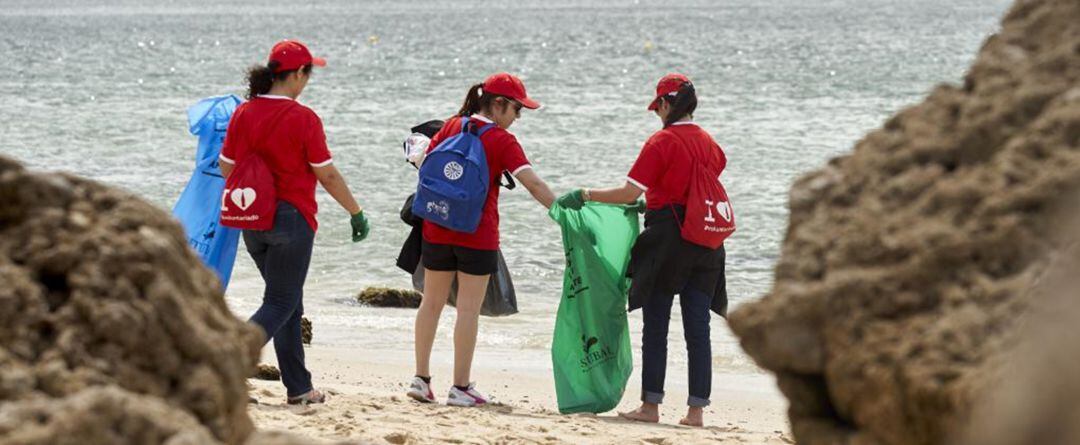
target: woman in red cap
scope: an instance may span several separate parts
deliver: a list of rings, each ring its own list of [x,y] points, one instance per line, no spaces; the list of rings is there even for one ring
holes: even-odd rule
[[[349,213],[353,242],[361,241],[368,235],[369,225],[344,179],[333,164],[320,118],[309,108],[295,101],[309,81],[313,66],[326,66],[323,59],[314,57],[301,42],[285,40],[273,46],[266,66],[254,66],[248,72],[248,101],[237,108],[230,121],[220,158],[221,169],[226,178],[234,171],[237,160],[243,163],[247,156],[257,152],[271,171],[278,201],[273,226],[267,231],[244,230],[243,235],[246,247],[264,279],[265,287],[262,305],[249,320],[262,328],[267,342],[272,337],[289,404],[322,403],[326,395],[313,388],[310,372],[306,369],[301,337],[302,296],[317,227],[315,189],[317,181]]]
[[[682,74],[669,74],[659,81],[654,99],[648,108],[662,120],[663,128],[652,135],[644,145],[623,186],[605,189],[579,189],[558,198],[559,205],[577,210],[587,201],[611,203],[634,203],[644,192],[647,203],[644,230],[639,236],[632,250],[628,274],[632,279],[629,300],[630,311],[642,307],[644,316],[642,347],[642,405],[636,411],[619,414],[634,421],[659,422],[659,406],[662,402],[666,368],[668,327],[674,295],[679,293],[689,364],[689,411],[680,424],[695,426],[703,426],[703,408],[709,404],[711,385],[710,308],[723,317],[726,312],[726,296],[723,246],[713,249],[689,242],[682,238],[680,221],[684,220],[694,164],[713,166],[708,178],[718,178],[726,163],[723,152],[710,135],[693,122],[692,117],[697,105],[697,96],[692,82]]]
[[[457,283],[456,318],[454,337],[454,368],[453,385],[449,391],[447,405],[472,407],[487,403],[487,398],[478,391],[469,379],[478,330],[478,319],[490,276],[497,268],[497,253],[500,241],[498,204],[500,176],[508,171],[546,208],[556,199],[545,182],[533,171],[523,150],[514,135],[507,131],[520,116],[522,108],[537,109],[540,105],[529,97],[521,80],[509,73],[498,73],[471,87],[458,114],[449,119],[429,144],[428,154],[443,141],[461,132],[461,119],[467,117],[474,123],[495,125],[480,135],[489,169],[489,187],[479,226],[474,233],[457,232],[427,221],[423,223],[422,261],[425,275],[423,298],[415,322],[416,375],[407,394],[413,399],[426,403],[436,402],[436,398],[431,388],[430,357],[439,319],[455,279]]]

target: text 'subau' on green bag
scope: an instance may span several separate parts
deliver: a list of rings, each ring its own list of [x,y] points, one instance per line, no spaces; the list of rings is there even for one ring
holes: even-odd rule
[[[625,275],[631,249],[639,232],[637,212],[624,206],[591,203],[576,211],[553,205],[548,215],[561,226],[566,262],[562,297],[557,316],[552,347],[553,366],[559,410],[563,413],[589,412],[598,413],[613,410],[620,401],[632,369],[632,358],[626,311],[629,282]]]

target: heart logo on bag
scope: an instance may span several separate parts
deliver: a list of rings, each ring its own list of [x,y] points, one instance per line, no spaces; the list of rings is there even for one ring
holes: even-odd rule
[[[732,219],[732,213],[730,205],[728,202],[721,202],[716,205],[716,207],[722,218],[726,221],[730,223]]]
[[[236,189],[231,192],[230,197],[233,203],[237,205],[242,210],[247,210],[253,203],[257,197],[256,191],[251,188],[245,188],[241,189]]]

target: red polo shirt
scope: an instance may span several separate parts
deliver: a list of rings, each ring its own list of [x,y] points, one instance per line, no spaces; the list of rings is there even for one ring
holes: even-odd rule
[[[500,244],[498,200],[500,188],[499,181],[503,171],[508,171],[515,175],[521,171],[531,167],[521,146],[514,135],[496,125],[479,137],[484,146],[485,154],[489,168],[490,184],[480,223],[476,231],[471,234],[451,230],[424,220],[423,233],[424,239],[430,243],[452,245],[481,250],[497,250]],[[427,153],[432,151],[444,140],[461,132],[461,117],[450,118],[430,142]],[[486,123],[492,122],[478,115],[471,118]]]
[[[278,200],[288,202],[297,208],[307,221],[313,231],[317,230],[315,188],[317,181],[313,168],[331,164],[332,158],[326,144],[326,140],[321,120],[311,109],[286,97],[264,95],[255,98],[237,107],[230,121],[220,156],[220,161],[235,165],[236,160],[242,160],[258,144],[263,144],[260,153],[273,175]]]
[[[692,122],[685,121],[676,123],[653,134],[646,142],[628,175],[627,180],[644,191],[648,209],[661,209],[673,204],[685,206],[688,198],[691,175],[691,166],[694,161],[684,144],[698,144],[705,148],[719,153],[721,164],[721,172],[726,165],[726,157],[720,147],[708,133]]]

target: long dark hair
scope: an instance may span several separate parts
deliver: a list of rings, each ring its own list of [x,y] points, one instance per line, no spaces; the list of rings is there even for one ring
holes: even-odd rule
[[[479,83],[470,87],[462,106],[458,113],[458,116],[465,117],[490,109],[493,103],[499,98],[504,96],[492,94],[485,94],[482,90],[483,83]]]
[[[674,97],[668,96],[662,97],[662,100],[667,102],[671,105],[671,109],[664,123],[664,127],[666,128],[677,122],[687,116],[692,117],[698,102],[695,89],[692,83],[688,82],[682,84],[679,90]]]
[[[246,98],[250,100],[259,95],[267,94],[271,89],[275,81],[283,80],[295,71],[301,71],[305,74],[310,74],[312,70],[312,65],[308,64],[297,70],[290,70],[277,73],[274,73],[274,69],[279,65],[277,61],[272,61],[265,65],[254,65],[249,68],[247,74],[248,90]]]

